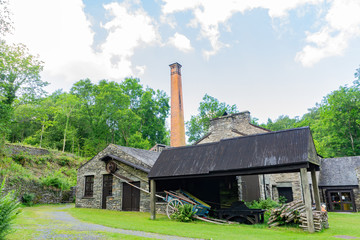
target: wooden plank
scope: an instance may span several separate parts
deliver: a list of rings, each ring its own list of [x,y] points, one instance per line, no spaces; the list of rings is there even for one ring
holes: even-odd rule
[[[156,193],[155,195],[156,189],[156,184],[155,180],[151,179],[153,180],[150,180],[150,188],[151,192],[150,197],[150,206],[151,220],[155,220],[156,218]]]
[[[312,184],[313,188],[315,202],[316,206],[316,210],[319,211],[321,210],[320,201],[320,197],[318,185],[317,181],[315,168],[312,168],[311,171]]]
[[[315,232],[313,216],[312,209],[311,199],[309,185],[307,173],[307,169],[305,168],[301,168],[300,171],[301,184],[304,198],[305,210],[308,226],[307,228],[310,233],[311,233]]]

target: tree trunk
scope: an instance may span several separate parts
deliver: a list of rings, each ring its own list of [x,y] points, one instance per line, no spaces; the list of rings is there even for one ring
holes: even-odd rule
[[[62,152],[64,152],[66,144],[66,137],[69,120],[69,117],[71,116],[67,115],[66,126],[65,127],[64,134],[63,147]]]
[[[42,127],[40,139],[40,146],[39,146],[41,149],[43,136],[44,128],[44,124],[42,124]]]

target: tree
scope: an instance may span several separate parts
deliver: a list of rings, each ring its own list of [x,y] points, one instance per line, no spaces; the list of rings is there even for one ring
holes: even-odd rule
[[[17,95],[21,95],[25,100],[31,100],[43,96],[45,92],[44,93],[43,87],[47,85],[48,83],[41,80],[40,73],[43,69],[42,62],[38,60],[38,58],[28,53],[28,49],[23,44],[15,45],[7,45],[4,41],[0,41],[0,95],[3,99],[2,102],[9,105],[12,105]]]
[[[300,121],[298,117],[296,117],[293,119],[286,115],[282,115],[278,117],[274,122],[269,118],[267,124],[265,125],[263,125],[263,127],[273,131],[285,130],[286,129],[296,128],[298,123]]]
[[[222,116],[226,112],[230,114],[238,112],[237,105],[229,105],[224,102],[219,102],[219,100],[207,94],[205,94],[202,101],[198,109],[199,113],[196,115],[191,117],[190,121],[187,121],[186,124],[187,129],[186,133],[189,138],[189,142],[195,142],[205,135],[208,131],[210,124],[210,120],[217,117]]]
[[[319,108],[319,118],[316,123],[314,130],[314,135],[319,143],[322,145],[322,154],[327,157],[354,156],[360,154],[360,90],[358,86],[354,85],[349,87],[347,86],[341,87],[337,90],[327,95],[323,100]]]

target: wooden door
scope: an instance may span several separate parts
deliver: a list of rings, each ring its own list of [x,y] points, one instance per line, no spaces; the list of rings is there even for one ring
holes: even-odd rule
[[[106,209],[106,200],[107,196],[112,196],[112,192],[113,176],[110,174],[106,175],[103,175],[103,186],[102,203],[102,209]]]
[[[140,205],[140,190],[134,187],[133,187],[126,183],[123,183],[123,189],[122,206],[122,210],[125,211],[139,211]],[[140,182],[131,182],[131,184],[136,185],[134,186],[140,187]]]

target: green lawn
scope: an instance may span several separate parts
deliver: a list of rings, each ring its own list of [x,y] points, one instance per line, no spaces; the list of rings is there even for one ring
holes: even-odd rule
[[[55,211],[60,205],[39,205],[32,207],[26,207],[22,208],[22,212],[16,219],[14,225],[13,233],[7,236],[6,239],[11,240],[20,240],[35,239],[41,235],[42,231],[47,231],[53,228],[54,221],[49,219],[46,214],[48,212]],[[127,235],[116,233],[110,233],[99,231],[95,233],[106,237],[106,239],[115,240],[119,239],[124,240],[131,240],[150,239],[148,238],[141,238],[137,236]],[[58,229],[53,231],[57,234],[66,234],[76,236],[83,233],[80,231],[76,231],[66,230],[66,225],[64,229]]]
[[[153,221],[149,219],[149,213],[129,212],[123,212],[95,209],[87,209],[71,208],[66,210],[73,216],[84,221],[100,224],[111,227],[118,228],[143,231],[164,234],[198,238],[213,239],[285,239],[339,239],[333,236],[340,235],[345,235],[355,237],[360,237],[360,213],[347,214],[341,213],[329,213],[329,220],[330,228],[322,232],[312,234],[305,232],[301,229],[292,227],[286,227],[268,228],[266,224],[258,225],[217,225],[203,222],[183,223],[171,221],[165,215],[157,215],[157,220]]]
[[[320,233],[309,234],[298,228],[290,227],[286,227],[268,228],[266,224],[258,225],[217,225],[198,221],[190,223],[182,223],[169,220],[165,215],[157,215],[157,220],[153,221],[149,219],[149,213],[129,212],[123,212],[95,209],[81,209],[72,207],[60,211],[66,211],[79,220],[111,227],[132,230],[136,230],[155,233],[188,237],[208,239],[284,239],[288,240],[297,239],[340,239],[333,237],[337,235],[345,235],[360,238],[360,213],[342,214],[344,213],[329,213],[329,220],[330,228]],[[46,213],[50,211],[57,211],[58,205],[44,205],[33,207],[25,207],[20,215],[15,222],[15,232],[7,237],[11,240],[16,239],[33,239],[40,234],[39,230],[44,229],[51,229],[54,222],[46,218]],[[114,233],[96,232],[109,239],[146,239],[135,236]],[[57,233],[66,234],[81,234],[81,232],[70,231],[64,228],[56,230]]]

